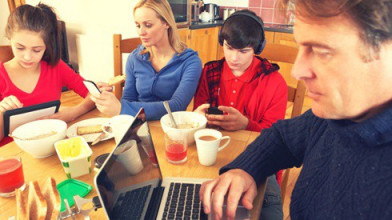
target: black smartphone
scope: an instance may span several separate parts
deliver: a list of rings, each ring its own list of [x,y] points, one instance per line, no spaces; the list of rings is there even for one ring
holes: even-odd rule
[[[87,88],[90,93],[95,96],[99,96],[101,92],[96,84],[92,81],[88,80],[84,80],[83,82],[84,84]]]
[[[209,107],[207,113],[208,114],[223,115],[223,111],[219,110],[218,107]]]

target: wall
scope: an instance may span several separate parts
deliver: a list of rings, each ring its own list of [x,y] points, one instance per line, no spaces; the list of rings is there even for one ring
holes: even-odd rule
[[[234,8],[238,10],[243,9],[248,9],[253,11],[259,16],[263,19],[264,23],[286,24],[287,22],[285,16],[284,18],[285,11],[280,10],[278,4],[278,0],[204,0],[204,3],[213,3],[217,4],[223,8]]]
[[[248,7],[248,0],[205,0],[202,2],[207,3],[212,3],[216,4],[220,6],[235,7]],[[260,1],[262,0],[258,0]]]
[[[4,35],[5,35],[4,32],[8,16],[9,16],[9,13],[8,4],[6,0],[0,0],[0,45],[8,45],[8,39],[6,39]]]
[[[40,2],[48,4],[55,8],[60,19],[65,21],[67,29],[67,33],[71,63],[79,69],[80,73],[84,78],[96,81],[106,81],[113,76],[113,48],[112,37],[114,33],[121,33],[125,38],[137,36],[132,14],[132,10],[137,1],[121,0],[115,0],[116,4],[103,0],[68,0],[64,1],[60,0],[26,0],[27,4],[35,5]],[[0,40],[4,39],[4,28],[9,12],[3,13],[4,9],[8,9],[7,1],[1,0],[0,8],[2,9],[0,15]],[[4,40],[0,42],[4,45]],[[5,1],[5,7],[2,6]]]
[[[124,38],[133,37],[137,36],[132,14],[132,10],[137,1],[131,0],[116,0],[115,3],[103,0],[26,0],[27,4],[37,5],[40,1],[55,8],[59,17],[66,22],[69,48],[71,62],[79,71],[82,76],[93,81],[106,81],[113,76],[113,67],[112,36],[115,32],[122,34]],[[205,0],[205,3],[215,3],[223,7],[227,7],[239,9],[248,8],[263,18],[265,23],[286,23],[276,6],[277,0]],[[4,36],[4,31],[7,18],[9,14],[7,1],[0,0],[0,44],[8,44],[8,40]]]

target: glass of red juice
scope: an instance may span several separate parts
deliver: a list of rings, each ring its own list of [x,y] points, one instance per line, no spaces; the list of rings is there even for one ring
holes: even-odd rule
[[[166,157],[169,162],[175,164],[179,164],[183,163],[187,161],[187,150],[188,146],[186,138],[186,134],[180,131],[176,130],[169,130],[165,135],[165,147]]]
[[[21,159],[19,156],[14,156],[10,157],[0,158],[0,196],[5,197],[10,197],[15,195],[15,190],[19,188],[24,189],[25,185],[24,177]]]

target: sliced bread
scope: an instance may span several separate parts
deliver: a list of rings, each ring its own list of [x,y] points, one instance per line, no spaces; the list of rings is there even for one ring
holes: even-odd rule
[[[49,177],[46,181],[44,186],[43,189],[43,195],[47,203],[47,207],[46,220],[56,220],[58,217],[60,212],[61,202],[59,193],[56,187],[56,182],[53,177]]]
[[[28,201],[29,185],[26,185],[25,189],[23,191],[19,189],[16,189],[16,201],[17,211],[16,220],[27,220],[30,218],[29,215]]]
[[[29,184],[28,203],[30,220],[45,220],[45,218],[47,211],[47,203],[44,197],[41,192],[40,188],[37,182],[32,180]]]

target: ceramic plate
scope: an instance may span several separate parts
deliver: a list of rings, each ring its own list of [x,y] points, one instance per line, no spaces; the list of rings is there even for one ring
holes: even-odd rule
[[[100,124],[101,125],[109,121],[111,119],[109,118],[90,118],[92,119],[87,119],[76,123],[72,125],[68,128],[66,133],[67,137],[71,138],[72,137],[78,136],[77,133],[77,127],[82,126],[87,126]],[[92,142],[102,133],[93,133],[95,134],[90,134],[82,135],[80,136],[84,137],[87,142]],[[106,136],[100,141],[111,139],[109,138],[113,138],[113,135],[106,134]]]

